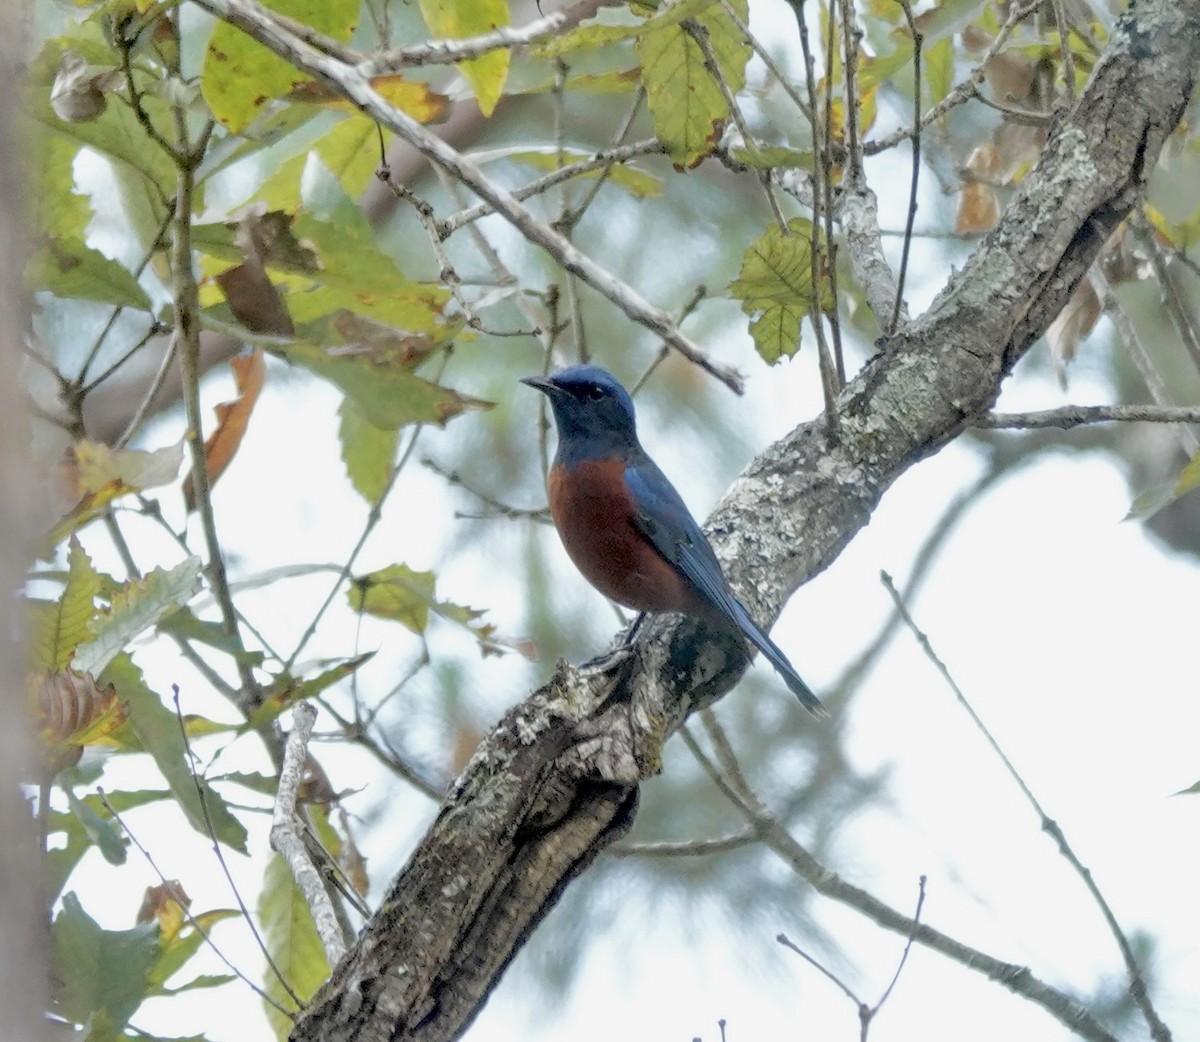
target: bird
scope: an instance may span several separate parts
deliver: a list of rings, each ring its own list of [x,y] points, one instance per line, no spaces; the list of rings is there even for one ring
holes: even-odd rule
[[[641,446],[637,433],[635,409],[629,393],[611,373],[595,365],[573,365],[552,375],[523,377],[520,381],[548,396],[558,432],[557,451],[546,478],[550,513],[567,554],[586,579],[605,596],[629,608],[646,613],[678,612],[737,633],[760,651],[807,710],[818,718],[827,715],[816,695],[799,676],[782,650],[764,633],[730,589],[715,552],[674,486]]]

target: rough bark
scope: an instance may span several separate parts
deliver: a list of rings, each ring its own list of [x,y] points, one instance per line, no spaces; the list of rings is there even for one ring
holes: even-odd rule
[[[1029,174],[997,226],[925,314],[893,336],[839,397],[837,421],[824,418],[801,425],[762,454],[734,485],[710,520],[709,531],[736,588],[759,618],[771,620],[798,585],[828,565],[866,521],[885,490],[910,466],[944,446],[993,403],[1003,380],[1063,306],[1111,232],[1137,202],[1162,148],[1191,97],[1200,51],[1200,0],[1148,0],[1133,4],[1116,28],[1085,92],[1053,130],[1036,169]],[[657,771],[661,746],[692,709],[725,693],[743,668],[736,652],[689,623],[665,618],[648,628],[627,658],[609,669],[560,666],[552,681],[501,719],[449,793],[441,812],[351,950],[293,1031],[294,1040],[440,1040],[458,1038],[482,1005],[504,968],[565,887],[633,821],[639,781]],[[258,37],[295,60],[297,52]]]

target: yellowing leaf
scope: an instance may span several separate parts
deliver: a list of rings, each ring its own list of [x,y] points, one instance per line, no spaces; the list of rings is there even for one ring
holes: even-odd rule
[[[433,90],[427,84],[406,79],[402,74],[394,73],[373,78],[369,81],[372,89],[392,105],[419,122],[427,124],[439,122],[446,117],[450,98]],[[308,81],[295,88],[289,95],[290,100],[358,114],[358,108],[323,84],[315,81]]]
[[[331,381],[352,398],[370,424],[385,430],[395,430],[410,423],[431,422],[441,425],[467,409],[490,408],[491,403],[463,395],[417,376],[405,365],[397,365],[372,353],[369,348],[356,346],[330,350],[318,345],[299,341],[274,350],[283,358]]]
[[[76,647],[91,638],[89,624],[96,612],[95,599],[102,584],[88,556],[76,539],[72,537],[69,548],[67,580],[61,597],[55,602],[34,602],[30,641],[31,665],[35,670],[54,671],[64,669],[70,661]]]
[[[201,74],[201,90],[215,117],[232,132],[239,133],[251,124],[270,102],[287,94],[309,77],[225,21],[218,21],[209,41]],[[359,8],[359,0],[266,0],[265,6],[340,40],[348,40],[355,25]]]
[[[800,346],[800,321],[814,310],[813,277],[812,224],[803,218],[793,218],[784,233],[774,224],[749,246],[744,256],[739,277],[730,284],[730,293],[742,303],[742,311],[753,318],[750,331],[760,355],[769,363],[794,355]],[[818,269],[821,311],[831,311],[835,304],[822,255]]]
[[[303,1001],[311,997],[329,975],[329,966],[308,906],[296,885],[284,860],[278,855],[272,855],[267,866],[258,902],[258,912],[266,945],[274,965],[296,995]],[[291,1008],[294,1002],[275,972],[267,972],[264,982],[267,993],[285,1008]],[[264,1004],[265,1011],[279,1040],[285,1040],[295,1023],[270,1005]]]
[[[392,477],[399,436],[399,430],[389,430],[372,425],[351,398],[346,397],[339,410],[339,438],[342,456],[351,485],[371,505],[378,503],[387,489]]]
[[[419,6],[425,21],[431,32],[439,39],[456,39],[487,34],[510,23],[508,0],[420,0]],[[484,117],[491,115],[502,93],[510,62],[510,50],[501,47],[468,61],[459,62],[457,68],[472,88]]]
[[[691,168],[709,154],[718,141],[729,112],[720,86],[706,66],[705,55],[691,31],[682,23],[662,23],[638,38],[637,51],[643,67],[643,81],[656,132],[678,169]],[[730,17],[718,6],[710,6],[694,18],[699,30],[706,35],[719,72],[731,92],[735,94],[745,85],[745,68],[751,49]],[[746,0],[734,0],[733,6],[743,20],[747,17]]]

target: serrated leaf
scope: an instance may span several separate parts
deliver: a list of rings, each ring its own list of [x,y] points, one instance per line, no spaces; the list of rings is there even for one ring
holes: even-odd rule
[[[730,114],[721,88],[706,66],[704,51],[685,24],[664,23],[639,37],[636,49],[643,66],[643,80],[656,134],[679,169],[691,168],[712,151]],[[731,92],[736,95],[745,84],[745,68],[752,49],[730,17],[720,6],[712,6],[696,16],[695,21],[706,35],[719,72]],[[743,21],[747,20],[747,0],[733,0],[733,7]]]
[[[389,430],[378,427],[368,421],[362,411],[348,396],[339,407],[339,440],[347,474],[355,490],[371,505],[378,503],[388,488],[394,472],[394,464],[399,438],[399,429]]]
[[[262,701],[252,714],[247,724],[248,728],[258,728],[263,726],[295,703],[314,697],[354,672],[374,656],[373,651],[339,663],[314,677],[300,681],[288,674],[280,677],[264,690]]]
[[[240,133],[252,123],[271,101],[282,97],[311,78],[227,22],[219,21],[209,41],[201,75],[201,91],[214,116],[233,133]],[[341,41],[348,40],[355,26],[359,9],[359,0],[266,0],[265,6]]]
[[[190,767],[176,716],[144,682],[141,672],[128,656],[122,652],[109,665],[101,679],[116,686],[119,697],[129,703],[131,725],[146,751],[152,756],[191,825],[204,836],[209,835],[197,783],[202,791],[216,839],[242,853],[246,852],[247,831],[205,779],[195,778]]]
[[[146,996],[148,974],[157,954],[156,930],[145,923],[128,930],[115,931],[102,929],[83,909],[75,893],[64,894],[63,905],[51,928],[51,947],[53,974],[58,984],[56,1011],[68,1020],[78,1024],[86,1024],[100,1012],[106,1013],[114,1030],[120,1033]]]
[[[813,311],[812,250],[812,224],[803,218],[793,218],[784,233],[774,224],[749,246],[744,256],[739,277],[730,284],[730,293],[742,303],[743,312],[752,318],[750,331],[760,355],[770,363],[795,354],[800,345],[800,321]],[[835,305],[827,276],[819,278],[821,311],[830,311]]]
[[[114,595],[108,611],[97,617],[91,624],[94,640],[76,649],[73,661],[74,669],[97,674],[140,633],[189,600],[199,590],[201,563],[198,558],[191,557],[169,570],[155,569],[142,578],[125,583]]]
[[[303,1001],[311,997],[328,976],[329,966],[309,909],[282,858],[274,853],[268,862],[258,902],[258,914],[267,948],[273,962],[298,997]],[[269,1005],[263,1006],[280,1042],[285,1042],[294,1023]],[[292,1006],[292,1000],[274,973],[267,973],[264,984],[267,993],[286,1008]]]
[[[342,354],[312,343],[298,342],[274,349],[279,356],[332,382],[353,400],[368,422],[384,430],[395,430],[411,423],[435,423],[441,425],[468,409],[491,408],[491,403],[464,395],[416,376],[407,366],[393,364],[366,351]]]
[[[152,307],[149,297],[132,273],[119,262],[110,258],[78,239],[49,238],[45,240],[29,260],[25,270],[25,284],[30,291],[49,291],[60,297],[89,300],[113,305],[148,310]]]
[[[34,616],[30,643],[31,667],[36,670],[50,672],[65,669],[78,645],[92,638],[89,623],[95,613],[95,598],[100,589],[100,578],[93,567],[90,559],[77,540],[72,538],[69,545],[67,580],[61,597]]]
[[[435,596],[436,577],[432,571],[417,572],[402,564],[395,564],[362,576],[355,577],[347,592],[350,607],[356,612],[362,612],[399,623],[416,634],[423,634],[427,628],[430,606]]]
[[[402,564],[395,564],[355,578],[346,593],[352,610],[399,623],[414,633],[423,634],[428,626],[430,612],[467,629],[483,644],[490,645],[494,627],[477,623],[484,613],[478,610],[436,598],[436,578],[433,572],[418,572]]]
[[[419,6],[425,21],[432,34],[439,39],[457,39],[487,34],[510,23],[510,14],[507,0],[419,0]],[[457,63],[458,70],[473,90],[481,111],[485,117],[490,117],[502,93],[509,66],[511,53],[508,48],[500,48],[484,54],[477,58]]]

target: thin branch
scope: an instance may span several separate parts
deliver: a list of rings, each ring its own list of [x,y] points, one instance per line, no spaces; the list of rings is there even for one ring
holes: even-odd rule
[[[358,71],[367,78],[406,68],[435,64],[449,64],[476,58],[493,51],[539,43],[555,36],[573,20],[565,10],[560,10],[520,27],[502,27],[480,36],[449,40],[430,41],[371,56],[358,64]]]
[[[909,204],[902,250],[902,255],[898,273],[895,302],[888,330],[889,335],[894,334],[899,322],[903,306],[903,293],[916,213],[920,171],[921,145],[920,115],[921,111],[921,54],[923,37],[917,26],[909,0],[899,0],[908,23],[913,44],[914,90],[914,132],[911,139],[911,158],[912,168]]]
[[[869,156],[886,152],[902,141],[911,137],[921,129],[937,121],[953,108],[979,96],[980,87],[984,80],[988,63],[998,55],[1019,23],[1040,6],[1043,0],[1025,0],[1025,3],[1015,3],[1010,7],[1008,16],[990,45],[966,79],[957,85],[939,102],[935,105],[913,126],[900,128],[882,138],[864,143],[863,148],[864,154]]]
[[[1070,28],[1066,19],[1063,7],[1063,0],[1050,0],[1052,8],[1060,43],[1060,53],[1062,58],[1064,80],[1068,97],[1073,101],[1076,96],[1076,76],[1073,56],[1070,46]]]
[[[864,890],[846,882],[820,862],[790,834],[784,825],[755,798],[747,798],[733,787],[684,726],[679,731],[681,738],[713,782],[750,822],[760,839],[821,894],[852,908],[877,925],[915,940],[973,971],[984,975],[1044,1009],[1070,1030],[1091,1042],[1117,1042],[1114,1036],[1080,1003],[1037,978],[1026,967],[1004,962],[900,913]]]
[[[814,119],[813,112],[791,82],[791,77],[781,69],[767,49],[750,31],[748,26],[737,11],[728,0],[719,0],[725,14],[733,23],[784,91],[811,124]]]
[[[297,815],[297,795],[303,778],[308,745],[317,713],[309,702],[301,701],[292,709],[293,725],[287,740],[279,779],[269,843],[284,859],[312,915],[314,925],[330,966],[336,966],[345,954],[350,939],[343,935],[323,879],[308,855],[300,830],[303,826]]]
[[[802,958],[815,968],[834,984],[861,1010],[866,1009],[865,1005],[848,986],[836,975],[821,963],[794,943],[785,934],[781,933],[776,936],[776,941]]]
[[[195,760],[181,707],[180,690],[178,685],[173,685],[173,698],[177,720],[189,769],[197,794],[211,848],[230,887],[236,902],[262,954],[273,974],[290,997],[302,1008],[305,1004],[294,991],[274,960],[266,944],[255,925],[249,909],[245,903],[229,869],[216,834],[208,804],[207,794],[195,767]]]
[[[98,786],[96,792],[102,804],[136,849],[141,853],[170,895],[179,906],[184,917],[213,952],[236,976],[248,986],[265,1002],[289,1019],[295,1020],[296,1011],[285,1008],[236,966],[215,943],[201,922],[191,913],[186,900],[176,889],[176,884],[168,880],[149,851],[137,838],[111,803],[104,789]],[[293,995],[298,1008],[303,1004]]]
[[[378,122],[392,130],[434,164],[444,170],[488,202],[528,240],[542,248],[566,271],[576,275],[636,322],[662,338],[693,363],[739,394],[745,383],[739,371],[715,362],[701,347],[682,334],[667,313],[647,302],[638,292],[574,246],[565,236],[548,226],[509,193],[486,177],[472,159],[464,156],[423,125],[379,96],[362,72],[320,52],[282,27],[259,7],[242,0],[194,0],[199,7],[241,29],[300,70],[310,74]]]
[[[1196,323],[1181,295],[1155,231],[1146,217],[1144,207],[1132,215],[1131,222],[1139,240],[1147,252],[1162,292],[1164,302],[1194,367],[1200,372],[1200,335],[1197,331]]]
[[[1143,1015],[1156,1042],[1170,1042],[1171,1034],[1156,1012],[1150,1000],[1144,979],[1131,946],[1090,872],[1082,863],[1068,843],[1059,825],[1049,817],[1026,783],[968,701],[946,666],[934,650],[927,635],[917,627],[890,576],[883,571],[881,580],[915,639],[1027,800],[1040,820],[1042,829],[1054,839],[1061,854],[1078,874],[1098,907],[1116,942],[1125,964],[1130,983],[1130,993]]]
[[[1114,405],[1110,406],[1066,406],[1050,410],[1022,413],[989,413],[974,418],[971,423],[973,427],[991,429],[1029,429],[1058,428],[1067,430],[1081,425],[1112,422],[1200,423],[1200,407],[1190,407],[1147,405]]]
[[[673,842],[672,841],[616,844],[607,851],[610,856],[618,858],[638,857],[651,858],[694,857],[719,855],[758,842],[757,831],[748,825],[737,831],[721,837]]]
[[[665,154],[666,149],[656,137],[624,145],[619,145],[596,152],[593,156],[558,168],[512,191],[512,198],[522,201],[543,193],[562,183],[598,170],[606,170],[629,159],[647,155]],[[480,203],[437,221],[437,226],[442,237],[447,237],[463,226],[495,212],[495,208],[487,203]]]
[[[144,423],[176,360],[178,339],[172,332],[157,371],[125,429],[115,442],[113,446],[119,449],[128,445]]]
[[[1173,407],[1175,403],[1153,360],[1140,339],[1128,315],[1117,300],[1100,265],[1093,265],[1088,275],[1101,301],[1105,313],[1113,323],[1130,357],[1139,371],[1151,396],[1159,407]],[[1189,459],[1200,452],[1200,438],[1192,427],[1184,423],[1175,423],[1173,427],[1182,448]]]

